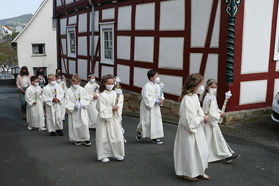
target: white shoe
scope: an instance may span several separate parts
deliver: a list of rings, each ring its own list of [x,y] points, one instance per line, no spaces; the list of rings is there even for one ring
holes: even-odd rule
[[[30,125],[28,125],[28,130],[31,131],[32,130],[32,126]]]
[[[38,129],[40,132],[46,131],[46,128],[42,127]]]
[[[124,159],[124,157],[120,156],[119,157],[115,157],[115,159],[119,161],[123,161]]]
[[[109,158],[103,158],[101,161],[101,162],[106,163],[110,161]]]

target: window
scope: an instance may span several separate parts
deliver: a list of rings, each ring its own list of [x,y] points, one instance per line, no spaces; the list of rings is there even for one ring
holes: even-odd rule
[[[275,43],[274,52],[274,61],[279,61],[279,13],[277,16],[276,31]],[[278,9],[279,11],[279,6]]]
[[[113,65],[114,63],[114,45],[113,28],[113,24],[111,23],[107,23],[109,24],[102,24],[101,27],[101,63],[109,64]]]
[[[71,27],[67,28],[67,35],[68,51],[68,57],[76,57],[76,40],[75,27]]]
[[[45,51],[45,44],[32,44],[32,54],[35,55],[45,55],[46,54]]]

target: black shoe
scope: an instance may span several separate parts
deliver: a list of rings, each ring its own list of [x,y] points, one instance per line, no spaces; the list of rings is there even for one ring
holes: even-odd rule
[[[57,133],[55,132],[50,132],[50,135],[53,136],[57,136]]]
[[[164,143],[159,139],[152,139],[152,142],[156,144],[159,144],[160,145]]]
[[[142,137],[141,133],[139,132],[137,132],[136,135],[136,139],[137,141],[141,141]]]
[[[91,146],[91,142],[89,141],[85,141],[82,143],[86,146]]]
[[[62,130],[56,130],[56,133],[60,136],[64,136],[64,134]]]
[[[235,153],[230,157],[225,159],[225,162],[228,164],[232,163],[232,162],[240,157],[240,155],[236,153]]]

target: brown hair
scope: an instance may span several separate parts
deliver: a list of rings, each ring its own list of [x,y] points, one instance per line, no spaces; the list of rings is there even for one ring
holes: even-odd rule
[[[208,79],[206,83],[206,86],[205,91],[202,96],[202,101],[201,99],[202,103],[206,95],[209,91],[208,90],[209,87],[214,84],[218,85],[217,81],[214,79]]]
[[[195,92],[195,88],[203,81],[203,77],[202,75],[198,73],[194,73],[187,77],[186,82],[185,80],[184,86],[182,90],[181,96],[179,98],[179,102],[181,102],[184,96],[188,94],[194,94]]]
[[[21,66],[20,75],[20,76],[24,76],[23,71],[27,71],[27,75],[29,75],[29,72],[27,66],[23,66],[22,68]]]
[[[71,81],[73,82],[73,81],[77,82],[81,82],[81,79],[79,75],[78,74],[74,74],[72,77]]]
[[[31,76],[30,81],[32,82],[36,80],[37,79],[39,78],[35,76]]]
[[[102,92],[105,90],[106,90],[106,88],[105,84],[106,84],[108,79],[115,79],[114,76],[109,74],[110,75],[106,75],[102,77],[100,84],[99,92],[101,93]],[[115,89],[114,87],[113,91]]]

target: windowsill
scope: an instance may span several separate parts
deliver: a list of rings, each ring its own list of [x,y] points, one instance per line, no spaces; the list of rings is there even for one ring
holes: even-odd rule
[[[99,62],[102,64],[112,65],[113,66],[114,65],[114,61],[113,60],[103,59]]]
[[[42,57],[46,56],[46,54],[32,54],[31,57]]]

